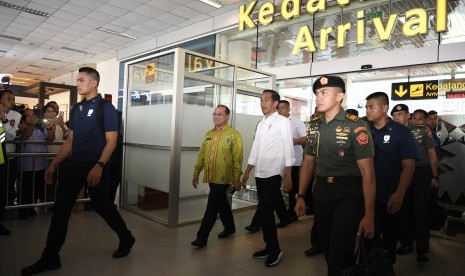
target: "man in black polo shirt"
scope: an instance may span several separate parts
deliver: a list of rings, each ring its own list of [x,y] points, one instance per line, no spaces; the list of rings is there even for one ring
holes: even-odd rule
[[[79,69],[79,73],[77,77],[77,91],[86,98],[77,105],[70,122],[70,130],[67,139],[45,173],[45,180],[48,184],[52,184],[52,176],[55,175],[57,166],[62,163],[60,167],[59,183],[54,210],[45,248],[40,259],[36,263],[21,270],[22,275],[32,275],[48,270],[57,269],[61,267],[59,252],[65,240],[69,220],[73,206],[82,187],[87,183],[92,204],[94,208],[117,234],[120,240],[118,249],[113,252],[113,258],[120,258],[128,255],[134,243],[135,239],[127,228],[125,223],[112,200],[108,169],[106,164],[116,146],[118,125],[117,124],[117,114],[113,105],[107,103],[99,106],[103,109],[104,133],[99,125],[97,109],[102,98],[97,90],[100,78],[99,74],[94,68],[84,67]]]
[[[418,156],[413,136],[408,128],[390,119],[387,114],[389,107],[389,99],[386,93],[382,92],[376,92],[369,95],[366,99],[366,109],[367,119],[370,123],[370,130],[375,146],[375,153],[374,164],[376,179],[375,229],[375,241],[382,247],[388,251],[393,263],[396,261],[396,246],[399,234],[398,231],[401,224],[401,215],[400,211],[402,207],[405,194],[414,174],[415,166],[415,161]]]

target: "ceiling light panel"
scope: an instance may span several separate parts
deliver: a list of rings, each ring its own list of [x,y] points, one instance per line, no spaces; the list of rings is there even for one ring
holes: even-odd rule
[[[138,38],[128,33],[121,32],[114,30],[109,29],[101,27],[97,29],[97,30],[108,33],[112,34],[126,38],[132,39],[135,40]]]
[[[217,8],[221,8],[222,6],[221,2],[217,1],[205,0],[199,0],[202,2],[209,5],[214,7]]]
[[[72,48],[68,47],[62,47],[62,49],[75,52],[80,53],[82,53],[86,55],[96,55],[96,53],[94,52],[90,52],[82,50]]]
[[[22,41],[22,38],[17,37],[13,36],[0,34],[0,38],[5,38],[13,40]]]
[[[26,7],[27,6],[22,6],[11,3],[4,1],[0,1],[0,6],[8,8],[17,10],[31,14],[44,17],[49,17],[50,15],[50,13],[43,11]]]

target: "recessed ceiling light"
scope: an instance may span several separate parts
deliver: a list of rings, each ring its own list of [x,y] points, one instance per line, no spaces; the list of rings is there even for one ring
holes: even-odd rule
[[[99,27],[97,30],[108,33],[120,36],[127,38],[133,39],[135,40],[138,38],[130,34],[117,31],[109,29],[103,28],[104,27]]]
[[[202,2],[209,5],[214,7],[217,8],[221,8],[223,6],[221,2],[217,1],[205,0],[199,0]]]
[[[96,55],[96,53],[94,52],[90,52],[82,50],[81,50],[67,47],[63,47],[61,48],[69,51],[71,51],[85,54],[86,55]]]
[[[55,62],[62,62],[64,61],[60,60],[49,58],[41,58],[44,60]]]
[[[14,40],[21,41],[22,41],[22,38],[18,37],[11,36],[7,35],[4,35],[0,34],[0,38],[1,37]]]
[[[8,2],[2,1],[0,1],[0,6],[1,6],[17,10],[32,14],[45,17],[49,17],[50,15],[50,13],[42,11],[29,8],[22,6],[16,5]]]

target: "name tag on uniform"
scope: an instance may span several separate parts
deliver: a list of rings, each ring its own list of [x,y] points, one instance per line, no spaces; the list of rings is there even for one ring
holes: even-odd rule
[[[90,117],[92,116],[94,110],[93,109],[89,109],[87,116]]]

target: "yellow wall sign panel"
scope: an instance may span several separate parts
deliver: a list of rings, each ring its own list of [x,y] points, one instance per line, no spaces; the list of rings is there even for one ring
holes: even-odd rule
[[[439,87],[438,84],[438,80],[433,80],[431,81],[405,82],[401,83],[393,83],[391,91],[391,98],[393,101],[410,100],[433,99],[438,99],[438,91]]]
[[[409,89],[411,98],[416,97],[423,97],[424,93],[424,85],[422,84],[411,84]]]

